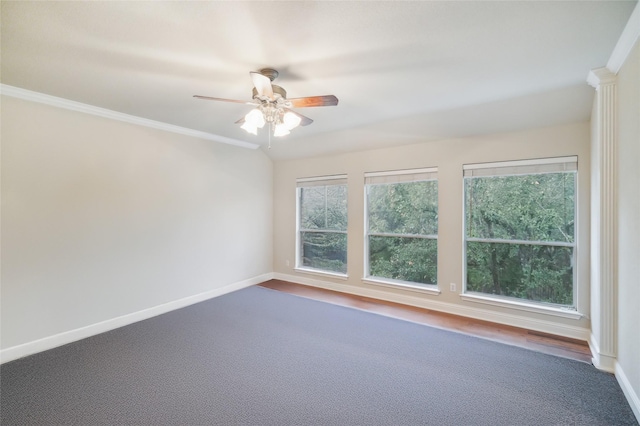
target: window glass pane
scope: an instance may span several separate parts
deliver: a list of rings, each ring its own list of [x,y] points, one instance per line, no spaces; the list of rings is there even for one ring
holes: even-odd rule
[[[535,241],[574,242],[575,212],[575,173],[554,173],[531,175],[485,177],[465,179],[466,209],[466,237],[477,238]]]
[[[467,252],[467,291],[520,298],[533,301],[567,305],[573,305],[573,277],[572,264],[573,248],[567,247],[501,243],[466,242]]]
[[[347,237],[347,185],[343,184],[331,185],[320,184],[311,186],[299,187],[300,237],[300,249],[297,264],[298,266],[339,273],[347,273],[347,255],[346,251]],[[313,232],[304,232],[308,230],[313,230]]]
[[[300,188],[300,211],[301,229],[325,229],[346,231],[347,223],[347,185],[330,185],[328,186],[316,186]]]
[[[377,277],[427,284],[435,284],[437,280],[437,240],[433,239],[402,237],[391,237],[369,236],[369,275]]]
[[[438,186],[437,181],[428,181],[392,184],[372,185],[368,186],[368,198],[369,232],[374,233],[392,233],[403,234],[436,235],[438,227]]]
[[[347,185],[334,185],[332,186],[327,186],[327,220],[326,229],[346,231],[347,229]]]
[[[301,246],[302,254],[301,265],[305,267],[343,273],[347,273],[347,233],[301,232]]]
[[[312,187],[300,188],[300,205],[301,227],[303,229],[324,229],[325,225],[325,215],[324,213],[325,199],[324,195],[325,191],[325,186],[316,186]]]

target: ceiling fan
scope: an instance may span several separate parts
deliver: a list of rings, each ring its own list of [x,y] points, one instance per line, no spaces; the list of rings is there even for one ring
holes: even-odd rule
[[[253,101],[243,101],[198,95],[194,95],[195,98],[227,102],[242,103],[256,106],[256,108],[250,111],[247,115],[236,122],[236,124],[241,124],[241,128],[252,134],[257,134],[257,129],[268,123],[270,129],[269,136],[269,149],[271,132],[276,137],[289,134],[291,130],[299,125],[305,126],[311,124],[313,120],[290,109],[292,108],[334,106],[338,104],[337,96],[332,95],[316,96],[287,99],[285,90],[280,86],[271,83],[280,74],[274,69],[266,68],[256,72],[249,72],[254,86],[253,93]]]

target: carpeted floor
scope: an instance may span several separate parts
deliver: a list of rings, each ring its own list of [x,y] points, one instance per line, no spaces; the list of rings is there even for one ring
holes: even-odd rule
[[[438,425],[638,425],[614,377],[587,364],[365,312],[290,295],[259,287],[246,289],[1,366],[0,422],[3,426],[18,425]]]

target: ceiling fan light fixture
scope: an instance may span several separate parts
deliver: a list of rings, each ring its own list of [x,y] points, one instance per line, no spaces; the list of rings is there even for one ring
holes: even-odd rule
[[[301,121],[301,119],[298,115],[293,113],[289,111],[284,114],[283,119],[283,125],[287,128],[285,129],[291,130],[295,128],[300,125]]]
[[[289,130],[284,123],[280,123],[275,126],[275,127],[273,135],[276,137],[284,136],[289,134],[290,132]]]
[[[262,128],[265,123],[265,118],[261,110],[257,108],[250,111],[245,117],[245,123],[249,123],[251,127],[258,128]],[[244,126],[241,127],[244,128]],[[252,133],[254,132],[249,132]]]
[[[271,136],[280,137],[290,134],[290,131],[299,126],[307,126],[313,123],[312,119],[288,109],[292,108],[334,106],[338,104],[338,100],[334,95],[312,96],[291,99],[287,99],[287,93],[282,87],[271,83],[279,75],[275,69],[265,68],[257,72],[252,71],[249,73],[253,83],[253,100],[249,102],[239,100],[219,98],[199,95],[193,95],[197,98],[209,100],[247,104],[257,106],[243,117],[235,122],[241,124],[241,128],[253,135],[257,135],[257,130],[268,124],[269,148],[271,148]]]
[[[242,124],[241,128],[250,133],[254,135],[257,135],[257,126],[248,121],[246,121]]]

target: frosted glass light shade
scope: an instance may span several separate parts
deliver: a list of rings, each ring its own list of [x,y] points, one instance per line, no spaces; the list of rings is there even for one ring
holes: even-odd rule
[[[243,129],[249,133],[256,135],[257,135],[257,128],[256,126],[251,124],[249,121],[245,121],[241,127]]]
[[[261,128],[263,127],[265,123],[265,119],[263,114],[258,108],[251,110],[245,117],[245,121],[246,123],[250,123],[250,125],[257,128]]]
[[[274,136],[276,137],[288,135],[291,132],[287,128],[285,124],[281,123],[282,124],[277,124],[274,130]]]
[[[283,123],[286,128],[286,129],[291,130],[299,125],[301,121],[301,118],[297,115],[291,112],[288,112],[284,114],[283,119]]]

